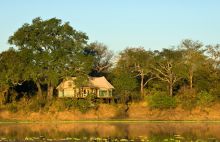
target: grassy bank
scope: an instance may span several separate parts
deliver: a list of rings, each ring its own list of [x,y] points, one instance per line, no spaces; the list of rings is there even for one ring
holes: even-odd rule
[[[107,104],[100,104],[98,108],[89,110],[85,112],[82,112],[77,109],[71,109],[67,110],[57,111],[51,108],[50,107],[47,111],[43,110],[39,110],[38,112],[34,112],[23,110],[21,110],[14,112],[5,109],[1,109],[0,116],[0,120],[5,122],[10,121],[41,122],[46,121],[44,122],[51,121],[80,121],[84,122],[97,121],[104,122],[109,121],[113,122],[122,121],[126,121],[130,122],[137,121],[158,121],[156,122],[163,121],[220,121],[220,114],[219,110],[220,108],[220,104],[216,103],[211,106],[207,107],[196,107],[192,109],[185,109],[181,107],[172,108],[168,109],[153,109],[149,107],[147,103],[133,103],[129,105],[129,109],[126,108],[126,106],[118,104],[117,105]]]

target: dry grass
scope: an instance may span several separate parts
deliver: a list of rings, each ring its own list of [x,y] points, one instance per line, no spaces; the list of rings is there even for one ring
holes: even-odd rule
[[[132,104],[131,105],[127,113],[128,117],[123,119],[128,120],[160,120],[177,121],[181,120],[185,121],[190,120],[200,121],[207,120],[215,121],[220,120],[220,104],[216,104],[208,108],[204,108],[198,107],[190,111],[191,110],[185,110],[179,107],[175,109],[163,110],[150,110],[147,104],[141,103]],[[14,113],[8,112],[10,111],[5,111],[1,110],[0,113],[0,120],[14,120],[37,121],[64,121],[87,120],[110,120],[117,119],[117,111],[118,113],[120,107],[118,106],[109,105],[105,104],[101,104],[98,110],[91,110],[85,113],[82,113],[76,110],[69,111],[55,112],[29,112],[29,113],[21,111]]]

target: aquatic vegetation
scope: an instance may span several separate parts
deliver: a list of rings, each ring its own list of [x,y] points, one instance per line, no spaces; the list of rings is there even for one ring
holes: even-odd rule
[[[220,123],[176,123],[178,122],[172,123],[144,123],[140,122],[124,123],[91,123],[80,122],[82,123],[64,124],[66,123],[44,124],[0,124],[0,142],[58,142],[220,142],[220,137],[218,132],[220,132]]]
[[[0,138],[0,142],[13,142],[17,141],[28,142],[65,142],[218,142],[220,141],[215,138],[211,138],[203,139],[199,138],[193,139],[184,138],[183,136],[179,135],[174,135],[170,137],[153,137],[149,138],[141,136],[134,138],[121,138],[99,137],[85,137],[79,138],[75,137],[57,138],[47,138],[42,136],[36,137],[26,137],[23,139],[13,139],[2,137]]]

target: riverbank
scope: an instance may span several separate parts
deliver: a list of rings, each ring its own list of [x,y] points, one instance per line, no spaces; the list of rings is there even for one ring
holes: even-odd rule
[[[57,123],[53,122],[43,123],[42,122],[36,123],[31,122],[29,123],[24,123],[20,122],[12,124],[7,123],[3,124],[0,124],[0,130],[1,134],[0,139],[4,137],[3,141],[38,141],[73,141],[108,141],[105,139],[111,139],[111,141],[147,141],[151,142],[168,141],[184,141],[196,142],[201,141],[214,141],[220,139],[219,132],[220,130],[219,123],[187,123],[183,122],[179,123],[172,123],[168,122],[158,123],[157,122],[153,123],[149,122],[149,123],[138,122],[134,123],[128,123],[124,121],[113,123],[100,123],[100,121],[96,122],[88,123],[81,123],[77,122],[73,123]],[[169,138],[171,140],[165,140]],[[93,138],[97,138],[96,140]]]
[[[220,121],[220,104],[215,104],[209,107],[197,107],[191,110],[186,110],[180,107],[173,109],[160,110],[158,109],[151,109],[144,103],[140,103],[136,104],[131,104],[127,112],[124,112],[124,106],[120,105],[112,105],[104,104],[100,105],[97,110],[92,109],[84,113],[77,110],[61,111],[48,110],[47,112],[43,111],[35,112],[19,111],[14,113],[6,110],[0,110],[0,121],[94,121],[121,120],[125,120],[130,121],[128,120],[153,121]]]

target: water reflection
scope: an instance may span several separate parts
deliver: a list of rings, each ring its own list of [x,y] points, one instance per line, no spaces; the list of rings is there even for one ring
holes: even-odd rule
[[[191,140],[204,139],[209,140],[213,139],[220,140],[220,123],[46,123],[48,124],[42,123],[34,123],[32,124],[0,124],[0,137],[8,138],[12,139],[13,138],[19,140],[23,140],[28,137],[37,137],[42,136],[53,139],[58,139],[70,137],[74,138],[93,137],[98,137],[105,138],[109,137],[114,138],[119,138],[134,139],[140,137],[144,137],[150,139],[155,139],[155,141],[158,141],[170,138],[179,136],[184,137],[185,140]]]

